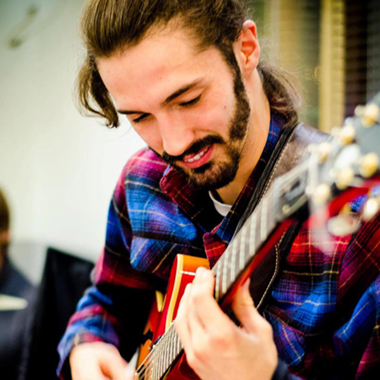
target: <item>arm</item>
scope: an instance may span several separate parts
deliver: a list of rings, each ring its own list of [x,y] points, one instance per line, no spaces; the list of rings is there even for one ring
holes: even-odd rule
[[[130,263],[130,244],[132,236],[126,204],[124,183],[125,171],[124,170],[116,187],[109,211],[107,227],[106,244],[103,252],[96,265],[93,275],[94,286],[88,289],[78,304],[76,313],[71,318],[67,329],[59,345],[59,352],[61,359],[58,370],[61,379],[70,379],[69,357],[73,349],[73,354],[70,358],[70,363],[75,367],[77,372],[84,367],[88,368],[87,361],[97,363],[98,368],[105,368],[96,358],[101,349],[107,351],[107,358],[113,353],[115,360],[106,363],[114,363],[120,369],[120,362],[124,366],[124,361],[120,358],[119,349],[126,358],[132,356],[143,328],[144,319],[147,315],[152,292],[150,290],[154,284],[152,278],[133,269]],[[75,359],[78,353],[90,347],[87,354],[93,358],[85,361]]]

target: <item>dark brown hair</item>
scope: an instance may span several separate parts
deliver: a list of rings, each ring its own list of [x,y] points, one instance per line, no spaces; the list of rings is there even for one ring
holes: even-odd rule
[[[10,214],[9,207],[3,194],[0,189],[0,233],[6,231],[8,231],[10,227]],[[0,264],[4,258],[5,257],[7,252],[8,242],[2,243],[0,241]]]
[[[96,58],[107,57],[136,45],[151,31],[152,27],[163,28],[171,21],[175,19],[179,20],[183,26],[189,30],[198,43],[198,48],[203,49],[212,46],[217,47],[230,67],[235,66],[235,58],[232,46],[239,36],[244,22],[248,17],[247,5],[245,0],[89,0],[84,9],[82,16],[81,28],[87,52],[86,58],[79,73],[77,81],[78,101],[83,110],[105,118],[109,127],[117,127],[119,123],[118,115],[112,100],[100,77],[96,64]],[[294,124],[298,118],[297,111],[301,102],[300,97],[292,80],[285,72],[268,64],[260,62],[258,69],[263,83],[263,87],[271,106],[272,113],[280,114],[284,119],[286,124]]]

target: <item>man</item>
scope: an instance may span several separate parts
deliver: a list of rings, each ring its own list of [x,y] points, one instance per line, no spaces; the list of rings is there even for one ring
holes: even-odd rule
[[[136,347],[149,306],[147,302],[153,289],[165,290],[171,265],[178,252],[206,258],[212,267],[230,242],[251,199],[255,200],[257,187],[270,175],[267,170],[281,139],[297,122],[298,98],[293,86],[281,72],[259,62],[260,51],[255,24],[247,18],[244,0],[192,0],[179,2],[159,0],[93,0],[88,3],[83,14],[82,28],[88,55],[79,76],[79,93],[82,105],[88,110],[106,118],[109,126],[118,126],[118,114],[125,115],[149,147],[133,156],[123,170],[110,207],[105,248],[95,268],[94,285],[82,299],[60,344],[61,361],[59,371],[62,378],[70,378],[69,362],[73,379],[123,379],[126,363],[120,353],[127,359]],[[341,298],[348,299],[353,279],[347,277],[343,293],[337,293],[342,278],[338,268],[350,267],[350,258],[346,263],[344,254],[350,246],[351,235],[333,241],[333,254],[324,252],[310,241],[310,235],[306,224],[301,226],[292,246],[285,247],[287,254],[280,274],[261,308],[265,320],[255,309],[246,284],[240,288],[233,302],[233,310],[242,327],[237,327],[221,310],[213,298],[214,278],[209,270],[199,269],[193,283],[188,287],[182,300],[175,326],[184,348],[189,365],[203,379],[269,379],[281,376],[311,378],[321,375],[333,378],[367,377],[377,368],[376,351],[371,344],[376,344],[376,322],[366,323],[366,334],[359,337],[350,327],[352,313],[360,299],[374,293],[378,270],[372,266],[356,296],[339,310]],[[352,247],[350,254],[361,255]],[[372,232],[378,229],[375,220]]]

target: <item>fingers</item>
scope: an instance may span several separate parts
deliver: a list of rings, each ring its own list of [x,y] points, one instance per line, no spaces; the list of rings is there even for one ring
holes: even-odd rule
[[[187,316],[187,311],[189,308],[189,296],[191,284],[189,284],[186,288],[181,300],[176,319],[175,319],[174,323],[177,333],[184,348],[189,347],[191,343],[191,334]]]
[[[93,343],[86,343],[76,346],[72,351],[69,358],[72,375],[73,380],[106,380],[110,379],[115,380],[126,380],[125,367],[127,366],[127,362],[122,357],[115,346],[101,342],[95,342]]]
[[[175,322],[175,327],[183,345],[190,350],[190,347],[199,347],[210,343],[206,340],[212,337],[224,337],[226,333],[233,325],[232,321],[224,314],[215,300],[213,295],[214,291],[214,277],[211,271],[204,268],[198,268],[195,278],[192,284],[188,285],[182,298]]]
[[[232,308],[236,316],[246,330],[251,333],[258,334],[267,334],[272,335],[272,329],[269,323],[260,315],[255,307],[251,296],[249,290],[250,278],[238,289],[233,301]]]
[[[124,380],[133,380],[135,379],[134,374],[135,376],[135,368],[131,365],[127,365],[124,369]]]
[[[126,376],[125,371],[127,363],[120,355],[116,349],[117,352],[111,352],[102,356],[100,360],[100,367],[103,373],[108,377],[113,380],[126,380]]]

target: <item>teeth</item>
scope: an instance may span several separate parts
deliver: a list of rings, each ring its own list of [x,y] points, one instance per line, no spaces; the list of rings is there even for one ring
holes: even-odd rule
[[[192,158],[190,158],[184,161],[189,162],[191,163],[194,162],[198,160],[206,153],[207,149],[199,153],[195,156]]]

